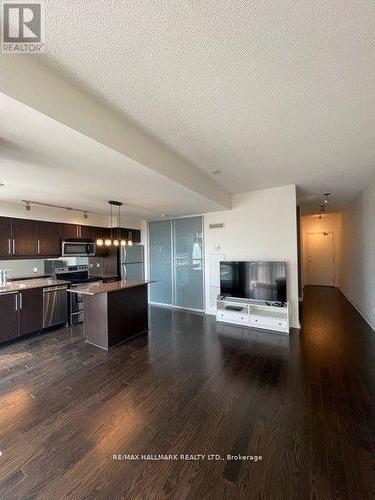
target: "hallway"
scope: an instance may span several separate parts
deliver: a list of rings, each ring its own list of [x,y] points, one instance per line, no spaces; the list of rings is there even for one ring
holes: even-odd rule
[[[305,292],[303,312],[303,330],[301,334],[300,347],[305,396],[304,410],[306,419],[304,436],[310,440],[310,482],[312,486],[316,474],[316,488],[322,492],[317,498],[332,498],[369,499],[375,497],[375,362],[375,334],[359,314],[337,288],[325,287],[306,287]]]

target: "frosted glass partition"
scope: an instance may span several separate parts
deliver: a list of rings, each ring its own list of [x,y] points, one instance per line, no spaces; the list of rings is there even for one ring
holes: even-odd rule
[[[150,301],[155,303],[168,304],[189,309],[204,310],[203,277],[203,222],[202,217],[191,217],[165,221],[149,222],[150,271],[150,278],[158,282],[150,285]]]
[[[173,220],[174,252],[174,305],[181,307],[203,310],[203,240],[202,217],[192,217]]]
[[[170,221],[149,222],[149,246],[150,268],[150,278],[157,282],[150,285],[150,301],[165,304],[172,304],[172,238],[171,231],[172,225]]]

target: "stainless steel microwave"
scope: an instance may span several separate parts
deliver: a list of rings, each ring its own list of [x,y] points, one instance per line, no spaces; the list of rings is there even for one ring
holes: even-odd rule
[[[85,240],[73,239],[62,240],[62,257],[79,257],[84,256],[88,257],[91,256],[95,256],[96,246],[94,242]]]

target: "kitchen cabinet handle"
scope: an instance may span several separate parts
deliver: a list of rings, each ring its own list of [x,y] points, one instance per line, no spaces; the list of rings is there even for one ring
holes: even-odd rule
[[[16,253],[16,242],[14,237],[13,239],[13,255],[17,254]]]
[[[15,297],[15,310],[18,311],[18,295],[16,292]]]
[[[37,243],[37,252],[39,256],[40,253],[40,241],[38,238]]]
[[[12,239],[8,238],[8,254],[11,255],[11,240]]]
[[[23,306],[22,301],[22,293],[19,294],[20,300],[19,309],[21,310]]]

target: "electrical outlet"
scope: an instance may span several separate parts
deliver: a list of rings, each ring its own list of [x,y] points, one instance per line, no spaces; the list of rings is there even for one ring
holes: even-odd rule
[[[38,272],[38,268],[36,267],[34,267],[33,270],[34,273],[37,273]]]

